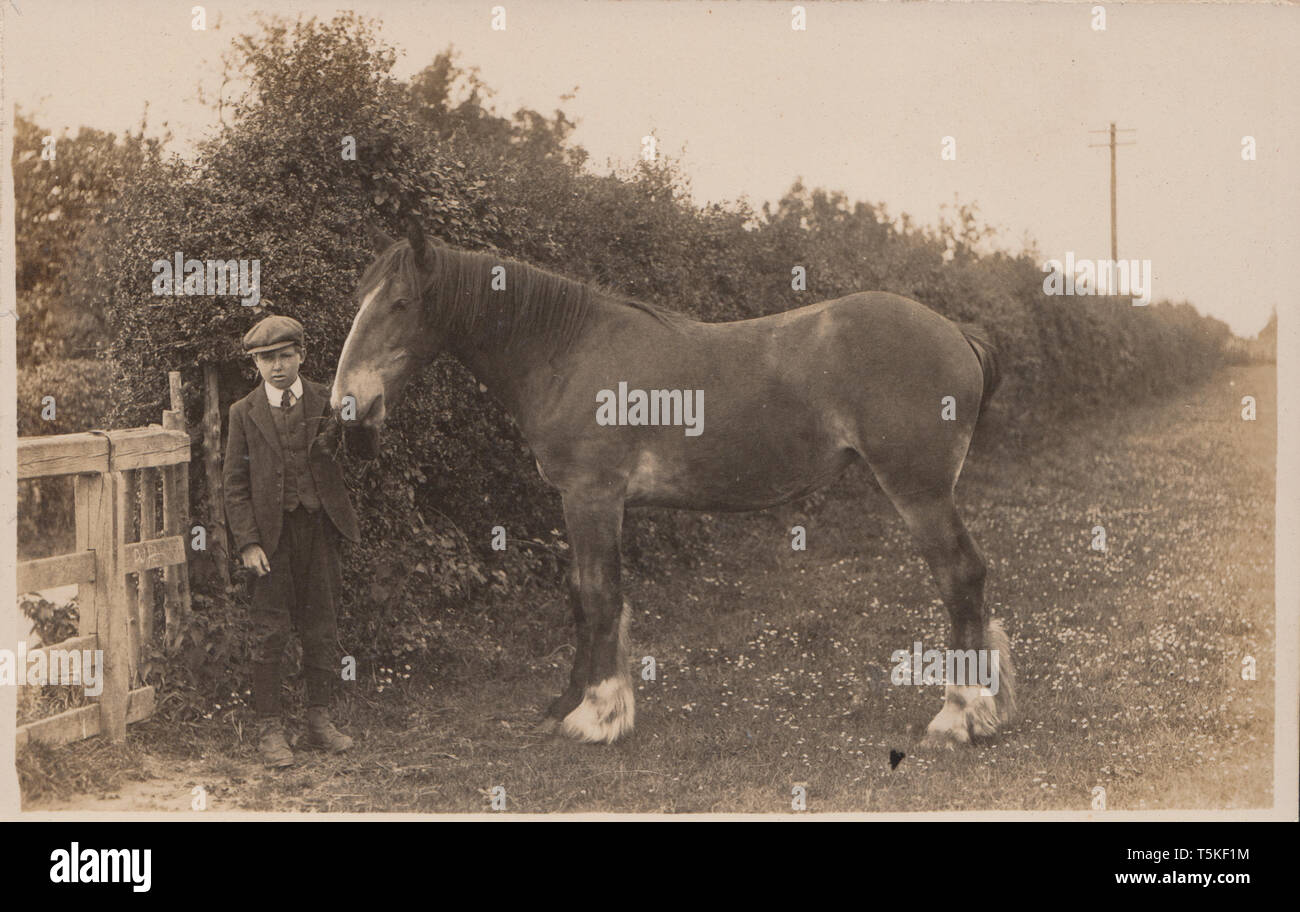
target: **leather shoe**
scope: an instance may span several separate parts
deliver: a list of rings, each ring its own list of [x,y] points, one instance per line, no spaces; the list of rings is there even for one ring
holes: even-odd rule
[[[307,716],[307,743],[311,746],[325,749],[333,753],[340,753],[352,748],[353,739],[339,731],[331,722],[326,707],[308,707]]]
[[[262,757],[268,767],[273,768],[283,768],[293,765],[294,757],[291,749],[286,739],[282,722],[278,719],[270,719],[259,722],[259,736],[258,747]]]

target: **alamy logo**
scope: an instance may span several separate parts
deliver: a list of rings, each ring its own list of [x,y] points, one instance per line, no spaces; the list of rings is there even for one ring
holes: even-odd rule
[[[50,879],[52,883],[132,883],[134,892],[149,892],[151,885],[151,849],[80,849],[78,842],[72,842],[69,849],[56,849],[51,854]]]
[[[999,651],[995,649],[945,650],[931,649],[923,651],[921,641],[915,641],[912,652],[902,649],[892,652],[891,661],[896,664],[891,675],[891,682],[896,685],[919,685],[946,684],[956,686],[981,686],[984,696],[995,696],[999,688]]]
[[[260,301],[260,260],[211,260],[185,259],[181,251],[176,251],[173,260],[158,259],[152,265],[154,275],[152,290],[155,296],[241,295],[241,305],[256,306]]]
[[[19,641],[17,650],[0,649],[0,685],[26,685],[30,686],[57,685],[84,686],[86,696],[99,696],[103,689],[103,650],[76,650],[45,648],[29,650],[25,641]]]
[[[1104,260],[1076,259],[1072,251],[1066,253],[1064,262],[1052,259],[1045,262],[1041,270],[1048,274],[1043,283],[1043,292],[1048,295],[1123,295],[1132,297],[1134,306],[1144,306],[1151,301],[1152,269],[1151,260]]]
[[[617,390],[603,389],[597,392],[596,423],[602,426],[684,426],[686,436],[698,436],[703,432],[704,390],[655,389],[651,390],[629,389],[626,381],[619,381]]]

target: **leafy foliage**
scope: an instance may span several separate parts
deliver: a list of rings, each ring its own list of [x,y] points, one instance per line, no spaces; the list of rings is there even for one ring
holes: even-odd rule
[[[77,635],[79,622],[79,608],[77,598],[62,604],[55,604],[37,595],[26,594],[19,597],[19,606],[22,612],[31,622],[31,631],[36,633],[40,645],[55,645]]]
[[[20,320],[17,326],[18,357],[27,366],[55,357],[78,357],[94,353],[103,334],[102,313],[70,306],[76,298],[74,265],[84,230],[101,218],[130,176],[157,158],[162,140],[144,137],[143,132],[118,139],[113,134],[82,127],[75,137],[46,135],[35,122],[19,113],[15,114],[13,170],[15,191],[16,281]]]

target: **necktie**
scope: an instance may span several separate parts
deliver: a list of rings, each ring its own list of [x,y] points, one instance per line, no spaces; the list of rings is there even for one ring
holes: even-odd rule
[[[285,389],[283,392],[281,406],[282,408],[287,409],[292,407],[294,401],[293,392],[289,389]]]

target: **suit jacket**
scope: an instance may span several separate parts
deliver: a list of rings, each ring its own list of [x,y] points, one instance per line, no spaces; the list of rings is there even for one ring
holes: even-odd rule
[[[259,543],[270,558],[277,547],[282,526],[285,465],[281,446],[263,384],[259,385],[230,407],[228,439],[223,474],[227,523],[233,535],[237,553],[250,544]],[[358,523],[339,467],[327,442],[328,433],[322,433],[328,413],[328,391],[325,387],[303,377],[303,404],[309,442],[308,465],[325,513],[343,536],[354,542],[360,541]]]

